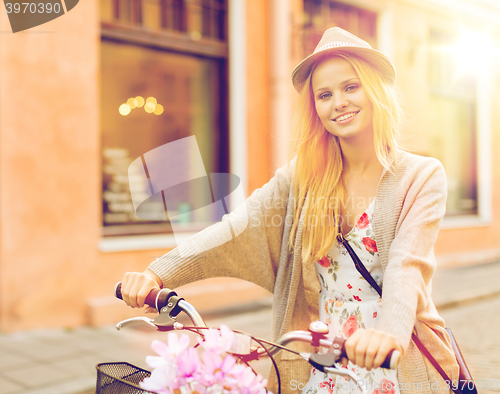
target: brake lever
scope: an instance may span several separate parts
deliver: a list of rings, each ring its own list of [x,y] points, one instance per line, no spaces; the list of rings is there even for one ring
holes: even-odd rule
[[[354,372],[344,368],[339,368],[336,364],[340,357],[340,351],[339,354],[329,352],[325,354],[307,353],[300,353],[301,356],[319,371],[327,373],[330,373],[342,376],[346,376],[354,381],[358,387],[359,387],[363,394],[367,394],[366,388],[364,388],[364,383]]]
[[[158,331],[169,331],[175,329],[174,325],[177,323],[176,318],[182,310],[180,306],[179,307],[179,302],[183,301],[184,299],[176,295],[170,297],[167,305],[163,307],[158,311],[159,315],[154,319],[154,323]]]
[[[359,389],[361,390],[362,394],[368,394],[367,390],[364,386],[364,384],[363,380],[359,378],[359,376],[354,373],[354,372],[344,368],[332,367],[324,367],[324,372],[328,373],[332,373],[341,376],[345,376],[349,378],[354,381]]]
[[[167,305],[163,307],[159,310],[159,314],[156,318],[152,319],[144,316],[127,319],[120,322],[116,325],[116,329],[119,330],[124,327],[135,324],[144,323],[154,328],[159,331],[169,331],[175,329],[177,324],[176,317],[181,312],[181,308],[178,305],[179,301],[184,300],[177,296],[171,296]]]
[[[127,319],[120,322],[116,325],[116,329],[119,330],[124,327],[131,325],[142,323],[145,323],[159,331],[169,331],[175,329],[175,324],[177,324],[176,317],[181,311],[177,303],[183,299],[177,296],[172,296],[169,301],[167,305],[159,310],[159,314],[156,318],[152,319],[144,316]]]
[[[136,317],[127,319],[120,322],[116,324],[116,329],[119,330],[124,327],[131,325],[142,323],[144,323],[151,326],[156,329],[157,329],[157,327],[154,323],[153,319],[142,316],[140,317]]]

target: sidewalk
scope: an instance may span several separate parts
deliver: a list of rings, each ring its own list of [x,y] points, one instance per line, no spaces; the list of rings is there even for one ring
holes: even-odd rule
[[[500,296],[500,286],[498,278],[500,278],[500,260],[494,262],[475,266],[438,270],[435,274],[433,280],[433,292],[432,297],[437,308],[440,311],[469,303]]]
[[[0,335],[0,394],[91,394],[95,392],[96,378],[96,371],[95,367],[98,363],[124,361],[146,369],[145,356],[154,354],[150,347],[153,339],[166,340],[168,334],[155,331],[147,326],[137,326],[116,330],[114,326],[95,327],[82,327],[72,330],[57,329],[22,332],[6,335]],[[218,327],[223,324],[264,339],[270,339],[270,314],[271,299],[239,310],[226,310],[217,315],[203,315],[208,326]],[[251,364],[260,373],[267,376],[268,368],[268,359]],[[192,337],[191,344],[196,343],[195,334],[187,333]]]
[[[126,328],[120,331],[111,326],[97,328],[83,327],[72,330],[43,330],[0,335],[0,394],[90,394],[94,392],[96,377],[95,365],[102,362],[115,361],[126,361],[145,369],[145,355],[152,354],[150,344],[153,339],[165,340],[166,334],[153,331],[146,327],[142,329]],[[500,275],[500,261],[479,266],[442,270],[437,272],[434,278],[433,298],[439,310],[445,310],[469,303],[500,296],[500,287],[497,279]],[[242,330],[265,339],[270,339],[270,299],[269,301],[245,309],[222,311],[221,316],[205,316],[206,323],[211,326],[219,326],[225,324],[232,328]],[[255,369],[266,375],[269,363],[265,361],[260,363]]]

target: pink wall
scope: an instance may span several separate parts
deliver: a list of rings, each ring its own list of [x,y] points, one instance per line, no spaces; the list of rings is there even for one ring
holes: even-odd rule
[[[89,294],[91,282],[81,279],[96,277],[100,271],[97,249],[100,227],[99,95],[98,91],[100,34],[98,20],[98,1],[81,1],[73,11],[46,24],[15,34],[0,34],[0,150],[0,328],[7,331],[44,326],[71,325],[80,323],[85,297],[75,296]],[[0,14],[0,28],[2,32],[11,30],[3,10]]]

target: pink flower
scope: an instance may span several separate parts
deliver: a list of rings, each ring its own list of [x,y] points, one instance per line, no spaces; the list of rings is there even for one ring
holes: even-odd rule
[[[358,322],[355,315],[351,315],[343,325],[342,328],[343,333],[346,338],[348,338],[355,332],[358,327]]]
[[[204,348],[206,351],[210,351],[219,354],[224,353],[230,350],[232,346],[234,338],[234,332],[224,325],[221,325],[220,330],[211,328],[206,330],[203,341],[200,337],[199,340],[200,346]]]
[[[363,244],[364,244],[365,248],[368,252],[372,252],[374,253],[378,251],[376,243],[374,240],[368,237],[364,237],[362,240]]]
[[[373,314],[373,318],[377,318],[377,312],[374,312]]]
[[[170,394],[173,392],[168,388],[172,387],[172,383],[176,378],[176,372],[174,368],[167,364],[160,367],[153,368],[151,375],[143,380],[140,384],[141,388],[145,390],[150,391],[161,394]]]
[[[190,343],[190,337],[185,334],[181,334],[180,337],[174,332],[169,332],[167,337],[168,343],[168,347],[170,354],[176,356],[183,352],[183,351],[187,349]]]
[[[176,356],[185,350],[189,345],[190,339],[186,334],[182,334],[179,338],[176,332],[170,332],[168,335],[168,345],[161,341],[157,340],[152,341],[151,347],[154,352],[159,355],[159,357],[153,356],[146,356],[146,363],[152,368],[156,368],[174,360]]]
[[[361,302],[362,301],[359,297],[359,296],[354,295],[353,297],[356,301]]]
[[[347,287],[350,289],[352,289],[352,286],[349,284],[347,284]]]
[[[202,354],[203,363],[202,368],[204,374],[201,383],[205,383],[206,388],[217,384],[223,387],[225,386],[235,390],[238,381],[237,377],[246,366],[240,364],[236,364],[236,360],[230,355],[226,355],[223,359],[220,355],[207,351]]]
[[[358,229],[364,229],[368,227],[369,223],[369,221],[367,213],[365,212],[360,218],[357,223],[356,226]]]
[[[323,256],[322,258],[318,260],[318,262],[321,266],[325,268],[329,268],[331,264],[330,261],[327,256]]]
[[[189,348],[177,357],[177,361],[178,371],[183,378],[185,379],[193,377],[197,374],[196,373],[200,367],[200,361],[199,357],[198,352],[195,348]]]
[[[238,379],[240,388],[239,389],[239,394],[266,394],[265,387],[268,381],[260,375],[255,375],[249,368],[245,368],[245,369],[240,375]]]
[[[235,358],[227,353],[231,348],[233,342],[234,334],[228,327],[222,325],[220,331],[215,329],[207,330],[204,341],[200,342],[200,348],[188,348],[189,344],[189,336],[183,335],[179,338],[176,333],[170,333],[168,337],[168,345],[160,341],[153,341],[152,348],[159,356],[148,356],[146,361],[153,369],[151,376],[145,379],[140,384],[143,389],[160,394],[172,394],[189,393],[206,394],[210,393],[231,394],[266,394],[265,386],[268,382],[260,376],[253,373],[252,369],[242,364],[237,364]],[[200,358],[198,353],[200,349],[204,350]]]

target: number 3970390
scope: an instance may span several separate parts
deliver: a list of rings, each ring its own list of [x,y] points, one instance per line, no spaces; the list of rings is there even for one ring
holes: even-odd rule
[[[26,2],[28,3],[5,3],[6,9],[8,14],[13,13],[29,13],[33,14],[38,13],[54,13],[59,14],[61,11],[61,5],[58,3],[53,4],[51,3],[45,3],[39,2],[41,3],[31,2],[33,3]]]

